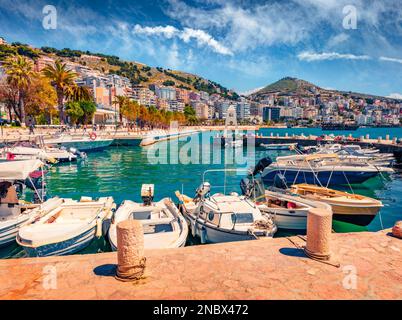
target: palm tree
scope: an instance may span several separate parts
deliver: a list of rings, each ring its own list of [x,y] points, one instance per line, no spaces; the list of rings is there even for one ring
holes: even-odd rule
[[[124,108],[127,104],[128,103],[128,99],[126,96],[118,95],[116,95],[112,103],[114,105],[119,107],[119,119],[120,123],[122,123],[123,117],[123,112]]]
[[[3,65],[3,67],[7,76],[7,83],[15,88],[17,95],[17,106],[14,110],[21,123],[25,123],[25,101],[28,89],[30,84],[31,84],[34,72],[33,71],[33,65],[32,61],[25,57],[18,55],[12,56],[6,59]]]
[[[73,86],[69,86],[65,91],[65,96],[68,101],[93,101],[93,97],[89,88],[90,87],[74,85]]]
[[[71,87],[76,85],[74,81],[77,77],[76,73],[68,69],[65,63],[60,60],[56,60],[54,65],[49,65],[44,68],[42,72],[51,82],[55,88],[57,95],[59,114],[61,124],[65,124],[64,106],[63,104],[66,93]]]

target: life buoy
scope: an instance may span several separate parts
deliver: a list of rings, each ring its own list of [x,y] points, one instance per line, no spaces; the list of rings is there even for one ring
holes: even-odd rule
[[[95,132],[91,132],[89,135],[89,136],[91,140],[95,140],[97,137],[96,133]]]

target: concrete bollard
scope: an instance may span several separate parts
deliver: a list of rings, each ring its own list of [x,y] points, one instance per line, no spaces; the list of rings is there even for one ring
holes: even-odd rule
[[[390,135],[388,133],[386,136],[386,140],[389,141],[390,139]]]
[[[285,137],[288,137],[288,133],[285,133]]]
[[[142,224],[136,220],[126,220],[117,224],[117,244],[118,248],[117,252],[118,260],[118,264],[116,274],[116,279],[127,282],[138,280],[143,277],[145,269],[145,263],[146,259],[144,256],[144,237]]]
[[[364,136],[361,136],[360,139],[362,142],[364,140]]]
[[[395,237],[402,239],[402,221],[397,221],[392,229],[392,235]]]
[[[378,143],[381,143],[382,142],[382,138],[380,135],[377,140]]]
[[[366,134],[366,139],[369,140],[370,139],[370,135],[368,134]]]
[[[307,241],[306,246],[304,250],[307,256],[313,259],[320,260],[329,260],[331,255],[330,248],[330,240],[332,228],[332,212],[328,210],[320,208],[313,208],[309,210],[307,218]]]
[[[392,140],[392,142],[393,144],[397,144],[397,139],[395,136]]]

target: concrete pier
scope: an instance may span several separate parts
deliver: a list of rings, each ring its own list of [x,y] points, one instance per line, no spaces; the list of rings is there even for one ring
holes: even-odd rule
[[[114,278],[116,266],[116,253],[110,253],[59,257],[0,260],[0,299],[212,299],[216,300],[233,299],[402,299],[402,240],[390,235],[391,229],[375,233],[366,232],[362,233],[331,234],[331,250],[340,264],[339,268],[307,258],[301,248],[305,243],[302,237],[279,238],[211,245],[196,246],[174,249],[144,251],[147,258],[147,276],[135,285],[118,281]]]

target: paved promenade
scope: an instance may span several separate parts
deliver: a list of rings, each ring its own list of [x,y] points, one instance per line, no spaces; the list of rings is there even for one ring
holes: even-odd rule
[[[306,258],[298,247],[306,243],[299,237],[271,239],[214,245],[195,246],[177,249],[146,251],[147,265],[146,278],[134,284],[119,282],[113,277],[117,258],[115,253],[29,259],[0,260],[0,299],[7,299],[402,299],[402,240],[386,235],[390,230],[374,233],[332,234],[333,263],[339,262],[339,268]]]

